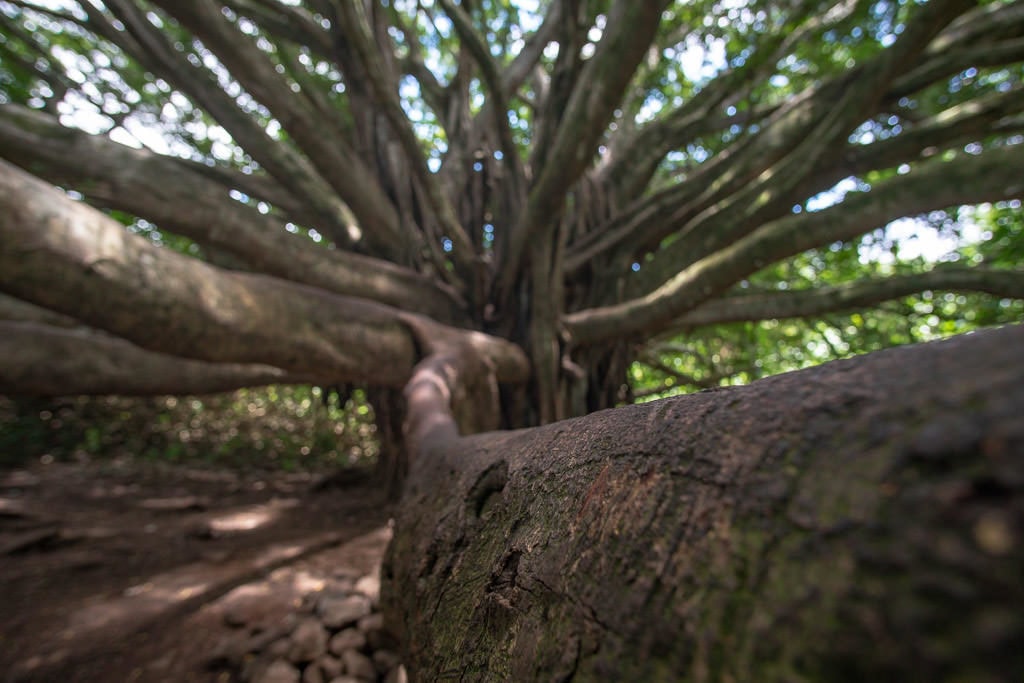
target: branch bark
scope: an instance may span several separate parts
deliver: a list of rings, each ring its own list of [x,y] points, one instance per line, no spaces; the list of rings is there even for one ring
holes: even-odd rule
[[[320,378],[324,382],[366,382],[400,387],[409,379],[418,354],[409,324],[420,317],[385,306],[259,275],[226,271],[153,245],[140,237],[128,234],[120,224],[5,162],[0,162],[0,208],[7,217],[0,227],[0,291],[71,316],[151,350],[205,361],[268,364],[296,374]],[[487,355],[501,381],[523,382],[529,373],[528,361],[516,345],[487,335],[448,328],[430,321],[437,331],[463,338]]]
[[[62,328],[26,322],[0,322],[0,394],[37,396],[100,395],[144,396],[149,395],[188,395],[218,393],[246,387],[276,384],[313,383],[316,378],[296,376],[274,367],[250,364],[212,363],[185,359],[144,350],[124,340],[86,328]]]
[[[655,333],[665,328],[673,320],[770,263],[831,242],[851,239],[899,217],[950,206],[1014,198],[1024,193],[1024,154],[1018,146],[991,149],[978,156],[963,155],[949,162],[937,161],[925,164],[905,175],[894,177],[875,186],[871,191],[847,197],[844,202],[823,211],[791,215],[768,224],[738,241],[687,267],[649,294],[620,304],[581,311],[566,316],[565,325],[576,344],[585,344],[629,334]],[[660,266],[667,270],[672,264],[665,262]],[[658,265],[658,258],[647,267]]]
[[[389,73],[381,59],[364,5],[357,2],[335,2],[339,18],[338,30],[342,32],[368,78],[367,86],[397,139],[409,169],[423,191],[424,197],[444,233],[452,242],[451,256],[460,267],[464,276],[475,272],[477,257],[468,234],[459,222],[449,199],[442,191],[441,185],[427,167],[426,160],[411,124],[399,101],[397,82]]]
[[[875,113],[893,79],[923,51],[944,26],[971,6],[961,0],[944,0],[917,9],[897,42],[856,67],[794,97],[772,114],[756,134],[740,139],[715,156],[684,182],[642,199],[584,240],[568,267],[575,270],[598,253],[618,247],[631,258],[655,246],[670,234],[683,237],[662,251],[661,260],[678,268],[729,244],[788,209],[795,190],[815,174],[837,146],[844,145],[851,130]],[[656,282],[650,279],[652,269],[646,268],[634,284],[634,290],[650,291]]]
[[[272,62],[256,45],[229,24],[213,4],[191,0],[160,1],[156,4],[198,37],[225,65],[235,79],[272,112],[322,177],[358,218],[360,227],[366,238],[384,253],[398,254],[403,235],[396,211],[374,176],[351,148],[334,121],[318,114],[331,110],[331,106],[318,100],[324,96],[317,91],[293,92],[289,85],[276,71]]]
[[[1023,326],[916,347],[894,349],[732,388],[623,408],[529,430],[471,437],[434,444],[414,462],[383,572],[383,606],[387,621],[400,634],[412,680],[620,681],[681,681],[1020,680],[1024,667],[1018,645],[1024,634],[1024,590],[1019,579],[1024,553],[1024,461],[1013,456],[1024,447],[1019,408],[1024,402]]]
[[[90,17],[91,26],[140,62],[142,66],[161,77],[192,98],[224,128],[240,146],[244,149],[281,184],[306,201],[323,223],[324,232],[331,235],[340,244],[347,245],[356,240],[353,230],[357,221],[348,206],[338,198],[334,191],[308,159],[287,144],[271,139],[260,124],[238,106],[235,100],[206,68],[195,67],[189,62],[187,53],[179,51],[146,18],[130,0],[111,0],[104,4],[114,15],[111,19],[87,2],[84,6]],[[362,232],[368,243],[379,244],[382,254],[389,254],[389,224],[385,221]],[[118,31],[112,24],[122,23],[126,30]]]
[[[939,266],[925,273],[892,276],[871,280],[863,280],[833,286],[791,291],[751,294],[727,297],[709,302],[680,317],[672,326],[685,329],[734,322],[789,318],[801,318],[865,308],[890,300],[929,290],[969,292],[984,292],[998,297],[1024,299],[1024,269],[999,270],[979,267],[968,268]]]
[[[105,137],[91,135],[60,125],[56,119],[9,103],[0,107],[0,156],[55,184],[79,191],[89,200],[104,207],[122,210],[155,223],[158,227],[237,256],[249,266],[267,274],[349,296],[366,298],[434,317],[446,322],[463,320],[457,297],[425,276],[386,261],[337,250],[328,250],[287,232],[282,221],[272,214],[266,215],[229,197],[227,187],[212,186],[206,173],[198,172],[181,160],[121,145]]]
[[[545,155],[544,167],[528,195],[526,208],[511,233],[502,271],[499,276],[499,290],[508,293],[521,268],[526,246],[546,230],[554,231],[563,212],[568,190],[580,177],[591,161],[598,138],[607,125],[641,59],[650,45],[660,21],[664,2],[627,2],[623,0],[615,3],[609,15],[606,30],[594,55],[587,63],[574,85],[564,114],[559,123],[550,152]]]

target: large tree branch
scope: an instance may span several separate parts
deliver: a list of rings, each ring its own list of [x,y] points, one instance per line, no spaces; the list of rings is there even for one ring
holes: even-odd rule
[[[308,160],[287,144],[271,139],[261,125],[251,116],[240,108],[233,97],[220,84],[209,69],[191,65],[186,52],[178,50],[129,0],[111,0],[105,4],[112,16],[108,16],[88,3],[83,4],[89,16],[89,28],[105,37],[155,75],[159,76],[190,97],[211,116],[286,190],[309,205],[308,213],[317,217],[311,222],[308,217],[303,222],[314,225],[342,246],[350,246],[355,237],[351,234],[356,221],[349,208],[341,201]],[[372,234],[366,238],[372,242]]]
[[[436,176],[429,171],[423,151],[409,120],[402,108],[398,95],[398,86],[381,57],[364,4],[357,2],[335,2],[339,20],[338,30],[342,32],[368,78],[367,86],[401,146],[405,161],[419,185],[443,233],[452,242],[451,257],[459,266],[464,277],[475,271],[477,257],[471,240],[456,216],[450,201],[444,194]]]
[[[707,302],[679,318],[671,326],[685,329],[734,322],[790,318],[804,318],[870,307],[883,302],[926,291],[984,292],[998,297],[1024,299],[1024,270],[1018,269],[1003,270],[979,267],[966,268],[962,267],[940,266],[926,272],[869,279],[832,286],[815,287],[810,289],[737,295]]]
[[[565,0],[552,0],[549,5],[541,24],[535,32],[527,38],[523,49],[519,52],[501,75],[502,85],[506,93],[510,95],[522,85],[533,71],[543,55],[545,49],[554,36],[565,11]]]
[[[329,32],[318,24],[305,8],[300,6],[293,7],[274,0],[225,0],[225,5],[231,8],[241,15],[251,17],[259,27],[261,31],[290,42],[298,46],[306,47],[322,57],[331,55],[332,43]]]
[[[107,208],[119,209],[154,222],[159,227],[239,257],[254,270],[344,295],[366,298],[450,321],[459,320],[458,303],[453,294],[436,286],[428,277],[379,259],[318,247],[304,238],[287,233],[282,220],[229,198],[227,189],[210,184],[205,173],[197,172],[187,162],[147,151],[131,149],[106,138],[61,126],[55,118],[14,105],[0,105],[0,155],[50,182],[79,191],[92,202]]]
[[[521,268],[526,245],[546,232],[550,234],[557,225],[564,210],[567,192],[579,179],[591,161],[597,142],[612,116],[636,69],[655,36],[664,4],[662,0],[647,2],[630,2],[618,0],[609,13],[606,29],[593,57],[587,62],[575,83],[565,111],[558,125],[551,150],[546,153],[543,168],[528,196],[525,210],[510,234],[502,272],[499,276],[499,290],[508,293]]]
[[[409,24],[405,15],[390,2],[384,9],[388,14],[391,25],[402,34],[402,43],[408,51],[404,57],[395,56],[403,73],[411,75],[418,83],[425,103],[432,109],[439,120],[443,122],[446,107],[447,97],[445,89],[437,77],[426,65],[418,34]]]
[[[5,162],[0,162],[0,209],[6,217],[0,227],[0,291],[74,317],[94,327],[116,334],[146,349],[205,361],[267,364],[295,374],[317,377],[326,382],[356,381],[401,387],[410,376],[418,351],[409,325],[422,318],[385,306],[259,275],[226,271],[151,244],[91,207],[67,198],[56,189]],[[423,318],[439,334],[453,335],[476,348],[495,366],[500,381],[522,381],[529,373],[528,361],[518,348],[504,340],[445,327]]]
[[[576,343],[585,344],[629,334],[652,333],[662,330],[676,319],[747,276],[776,261],[831,242],[851,239],[897,218],[939,208],[1019,197],[1024,193],[1024,154],[1019,146],[991,149],[978,156],[963,155],[949,162],[937,161],[925,164],[905,175],[894,177],[877,185],[869,192],[847,197],[844,202],[823,211],[791,215],[768,224],[742,239],[687,267],[649,294],[617,305],[581,311],[565,317],[566,327]]]
[[[71,328],[80,326],[80,322],[74,318],[52,311],[4,294],[0,294],[0,321],[23,323],[31,323],[48,327]]]
[[[310,383],[315,378],[296,376],[270,366],[204,362],[176,357],[144,350],[122,339],[81,327],[70,329],[25,322],[0,322],[0,394],[33,396],[207,394],[269,384]]]
[[[617,246],[633,255],[638,250],[649,249],[673,232],[682,236],[671,247],[673,254],[664,258],[678,264],[684,259],[695,260],[740,238],[779,212],[799,183],[816,169],[822,157],[876,110],[893,78],[927,47],[932,38],[970,5],[962,0],[942,0],[917,9],[903,34],[893,45],[855,68],[796,96],[774,113],[753,137],[742,139],[701,167],[692,178],[636,203],[590,237],[570,266],[579,267],[584,252],[591,256]],[[651,288],[649,271],[644,273],[634,288]]]
[[[462,42],[476,61],[489,92],[489,98],[485,106],[493,124],[497,141],[509,170],[505,180],[509,185],[508,194],[518,202],[524,195],[525,176],[520,161],[520,156],[514,141],[508,119],[508,95],[497,64],[483,38],[476,30],[469,15],[459,6],[448,0],[440,0],[442,6],[452,21]]]
[[[802,145],[748,187],[714,205],[695,213],[702,205],[700,197],[680,206],[670,191],[633,219],[657,222],[660,218],[652,213],[660,209],[663,222],[679,221],[683,226],[677,232],[678,238],[671,244],[661,248],[640,275],[629,283],[627,296],[632,297],[651,291],[681,269],[710,255],[749,234],[765,222],[784,216],[792,205],[829,188],[845,177],[933,158],[955,143],[979,140],[994,133],[1009,134],[1023,126],[1018,115],[1024,89],[1018,88],[958,105],[916,124],[908,124],[909,129],[899,135],[865,145],[851,144],[835,139],[831,147],[823,146],[814,131]],[[805,147],[811,150],[809,154],[800,154]]]
[[[813,166],[803,165],[805,158],[796,153],[799,174],[788,163],[774,169],[764,183],[756,186],[762,188],[762,193],[755,197],[749,192],[744,196],[748,203],[731,199],[724,208],[717,207],[693,217],[674,243],[658,253],[657,261],[630,285],[631,293],[648,292],[665,280],[669,270],[675,272],[756,229],[764,220],[776,218],[794,204],[830,188],[844,178],[936,157],[948,149],[995,134],[1008,135],[1024,129],[1024,121],[1018,116],[1024,99],[1024,88],[1015,88],[1003,93],[996,93],[957,105],[916,123],[906,122],[907,129],[898,135],[866,144],[844,144],[837,140],[828,155],[821,156]],[[634,220],[658,220],[656,213],[659,208],[665,216],[675,217],[682,213],[681,221],[690,215],[685,207],[674,214],[668,206],[677,205],[668,193],[664,201],[656,201]],[[581,259],[592,253],[591,249],[574,250],[574,265],[582,265]],[[781,169],[794,170],[793,176],[787,176]],[[595,243],[596,249],[605,246],[604,241]],[[659,273],[659,264],[667,269]]]
[[[730,223],[736,212],[717,211],[710,215],[703,215],[658,257],[662,264],[672,263],[677,270],[752,231],[764,220],[777,217],[806,198],[827,190],[845,177],[862,175],[874,170],[890,169],[902,164],[909,164],[935,157],[948,150],[995,135],[1007,136],[1024,130],[1024,119],[1019,115],[1024,101],[1024,88],[1012,88],[955,105],[928,118],[914,122],[904,122],[905,130],[897,135],[867,144],[845,144],[841,150],[835,149],[842,143],[837,140],[830,153],[824,156],[795,183],[792,178],[773,183],[769,177],[764,194],[750,201],[754,206],[763,205],[760,211],[744,210],[742,203],[735,205],[743,219]],[[649,291],[666,278],[658,279],[657,268],[648,268],[646,277],[636,278],[631,291]],[[773,175],[781,176],[774,168]]]
[[[1024,40],[1020,37],[1024,29],[1024,7],[1018,3],[996,3],[982,6],[964,15],[938,35],[925,52],[925,59],[894,81],[889,97],[893,101],[911,94],[969,67],[981,68],[1012,63],[1024,59]]]
[[[1019,410],[1024,401],[1024,328],[1017,326],[911,348],[900,348],[730,388],[610,411],[534,429],[454,440],[435,447],[413,464],[383,571],[382,610],[404,645],[404,661],[417,680],[600,681],[794,681],[947,680],[1012,681],[1024,675],[1019,643],[1024,631],[1020,569],[1024,556],[1019,530],[1024,522],[1024,435]]]
[[[321,92],[307,89],[294,92],[288,82],[278,74],[272,61],[257,45],[228,22],[214,5],[200,0],[164,0],[156,4],[199,38],[218,58],[242,86],[271,111],[322,177],[354,213],[365,238],[378,252],[391,255],[400,260],[406,242],[394,206],[370,171],[346,141],[342,130],[332,118],[321,115],[333,109]],[[259,151],[246,147],[252,154]]]
[[[844,177],[861,175],[873,170],[892,168],[903,163],[909,163],[936,155],[945,150],[967,142],[980,140],[993,134],[1007,135],[1019,131],[1022,125],[1021,112],[1024,108],[1024,87],[1014,87],[1005,92],[998,92],[978,97],[951,107],[919,121],[906,123],[905,130],[898,135],[866,144],[848,144],[844,151],[827,160],[812,177],[813,188],[808,193],[831,187]]]
[[[500,87],[490,84],[489,91],[501,94],[487,99],[479,112],[472,116],[465,101],[449,96],[444,107],[449,146],[439,176],[446,185],[450,196],[471,197],[480,175],[473,171],[479,153],[497,143],[503,151],[502,161],[487,157],[483,161],[490,180],[502,186],[498,207],[493,207],[491,222],[497,226],[494,247],[495,253],[502,254],[510,227],[516,223],[524,205],[528,178],[520,152],[513,143],[509,152],[509,140],[502,141],[503,130],[511,132],[507,119],[508,103],[537,64],[554,35],[565,13],[564,0],[555,0],[549,5],[541,26],[526,39],[525,47],[499,75]],[[482,205],[468,221],[463,217],[465,223],[478,224],[484,220]]]
[[[769,75],[779,60],[790,54],[796,45],[846,19],[858,4],[849,0],[841,0],[830,7],[824,7],[818,2],[801,3],[791,14],[788,24],[795,24],[794,30],[772,32],[760,37],[752,54],[744,59],[743,65],[720,74],[682,105],[627,134],[613,137],[609,164],[601,171],[601,176],[611,183],[623,199],[630,201],[637,197],[650,179],[658,165],[670,151],[684,147],[687,143],[704,134],[728,128],[745,117],[747,125],[771,112],[728,117],[720,114],[727,104],[738,102]]]

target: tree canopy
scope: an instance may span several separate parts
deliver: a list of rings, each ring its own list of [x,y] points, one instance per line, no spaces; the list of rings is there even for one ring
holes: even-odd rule
[[[1024,193],[1024,3],[949,0],[632,2],[625,0],[103,0],[0,0],[0,281],[2,326],[11,353],[0,374],[5,391],[173,393],[283,381],[376,387],[375,403],[396,405],[416,363],[432,348],[472,349],[495,374],[485,426],[533,424],[585,413],[648,394],[746,379],[824,358],[1021,318],[1024,283],[1021,197]],[[916,232],[948,248],[910,254],[899,230]],[[45,365],[39,358],[65,358],[70,329],[86,363]]]
[[[462,434],[545,424],[680,389],[705,388],[886,345],[1016,320],[1024,314],[1024,0],[518,0],[0,0],[0,392],[12,394],[188,394],[277,383],[316,384],[341,398],[355,392],[373,408],[381,474],[404,496],[383,584],[410,630],[403,642],[414,677],[510,670],[513,678],[673,679],[688,669],[696,680],[816,677],[906,679],[909,671],[974,680],[1020,671],[1020,466],[1020,327],[780,377],[727,393],[711,393],[471,438]]]

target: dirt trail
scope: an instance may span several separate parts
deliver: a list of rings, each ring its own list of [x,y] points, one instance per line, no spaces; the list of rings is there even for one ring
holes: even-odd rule
[[[102,463],[37,465],[29,469],[0,471],[0,681],[231,681],[234,675],[211,664],[211,658],[247,624],[273,625],[285,619],[335,578],[369,575],[377,568],[389,535],[390,510],[379,490],[349,488],[310,493],[315,478],[308,474],[251,474],[120,460]]]

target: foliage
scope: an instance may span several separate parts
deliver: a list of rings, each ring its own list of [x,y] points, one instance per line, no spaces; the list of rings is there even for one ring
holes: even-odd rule
[[[62,460],[124,456],[170,462],[188,462],[232,467],[311,470],[362,465],[373,460],[377,452],[373,414],[361,392],[355,392],[343,405],[337,392],[304,386],[271,386],[259,389],[243,389],[227,395],[139,398],[109,397],[77,397],[54,399],[0,399],[0,466],[16,466],[38,458]]]
[[[735,323],[691,330],[656,345],[630,371],[635,396],[647,400],[724,385],[746,384],[759,378],[903,344],[930,341],[990,326],[1016,323],[1024,318],[1024,301],[985,294],[927,291],[884,302],[876,307],[829,314],[813,320],[794,318]],[[787,291],[854,282],[859,279],[925,271],[939,264],[963,262],[1000,268],[1014,268],[1024,261],[1024,216],[1020,201],[1012,200],[965,210],[963,216],[951,216],[939,211],[912,226],[914,233],[897,235],[895,229],[880,229],[853,242],[833,244],[829,249],[811,251],[762,271],[736,289],[738,293],[757,291]],[[946,244],[950,249],[940,256],[920,254],[922,244],[932,248]],[[916,252],[912,259],[901,253],[908,250]],[[973,235],[963,234],[967,227]]]
[[[347,297],[367,299],[514,342],[533,363],[528,398],[506,426],[538,423],[606,407],[626,398],[625,380],[640,397],[746,381],[829,359],[1021,319],[1024,282],[1019,176],[1024,138],[1024,14],[1020,0],[986,2],[701,0],[697,2],[404,0],[357,3],[310,0],[0,0],[0,155],[98,207],[153,244],[233,270],[253,271]],[[923,286],[853,306],[837,303],[790,315],[769,304],[739,317],[687,322],[704,308],[748,296],[803,293],[825,300],[839,288],[916,278]],[[43,144],[62,134],[103,156],[139,163],[139,178],[99,179],[88,164],[73,164]],[[145,169],[162,181],[196,189],[194,213],[172,192],[165,198]],[[263,340],[254,333],[241,357],[274,364],[255,352]],[[109,139],[143,150],[130,160]],[[325,384],[379,379],[330,375]],[[374,351],[376,327],[360,338]],[[131,340],[136,325],[115,329]],[[193,359],[193,347],[171,350]]]

